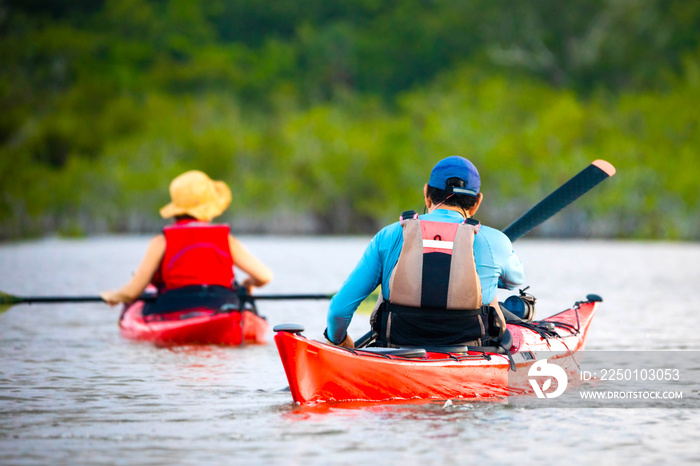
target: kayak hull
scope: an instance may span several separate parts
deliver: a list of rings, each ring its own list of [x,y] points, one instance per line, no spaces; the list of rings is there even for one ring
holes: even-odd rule
[[[236,310],[224,313],[216,313],[206,308],[194,308],[177,314],[181,318],[146,322],[142,313],[144,301],[137,301],[126,308],[119,322],[121,335],[130,340],[147,341],[161,345],[209,344],[236,346],[246,344],[262,344],[266,342],[266,337],[269,327],[266,319],[248,310]]]
[[[577,369],[576,352],[584,348],[588,329],[599,303],[587,302],[546,319],[541,322],[558,322],[555,331],[560,337],[542,338],[538,332],[516,325],[508,325],[514,342],[510,352],[516,371],[510,371],[511,359],[505,354],[476,352],[460,353],[428,352],[421,358],[380,355],[359,350],[349,350],[309,339],[298,334],[282,331],[274,336],[290,386],[290,390],[294,401],[301,403],[336,401],[380,401],[418,399],[485,398],[503,396],[531,391],[527,376],[528,369],[539,359],[548,358],[572,375]]]

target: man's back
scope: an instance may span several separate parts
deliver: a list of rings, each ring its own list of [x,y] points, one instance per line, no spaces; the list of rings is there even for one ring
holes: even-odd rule
[[[384,228],[375,235],[356,267],[330,303],[328,323],[328,335],[332,338],[341,338],[337,329],[344,329],[349,322],[358,304],[380,284],[384,300],[389,300],[391,275],[398,261],[403,244],[402,228],[399,221]],[[482,225],[474,240],[474,255],[476,268],[481,285],[483,305],[488,305],[495,299],[497,286],[510,289],[524,282],[524,274],[522,264],[513,251],[510,240],[498,230]],[[456,211],[445,209],[437,209],[433,212],[419,216],[420,220],[454,223],[464,222],[464,217]]]

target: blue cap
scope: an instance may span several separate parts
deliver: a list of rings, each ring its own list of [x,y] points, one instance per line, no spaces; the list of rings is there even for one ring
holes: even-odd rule
[[[480,188],[480,176],[475,166],[468,159],[458,156],[450,156],[439,161],[433,168],[428,185],[432,187],[460,194],[476,196]],[[447,187],[447,180],[454,177],[463,180],[465,184],[464,188],[456,187]]]

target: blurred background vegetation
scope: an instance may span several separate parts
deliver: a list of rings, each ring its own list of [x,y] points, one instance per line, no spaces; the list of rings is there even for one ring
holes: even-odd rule
[[[619,174],[536,231],[538,235],[622,238],[700,239],[700,2],[681,0],[335,0],[0,0],[0,239],[10,239],[57,233],[65,235],[157,231],[163,223],[156,210],[169,201],[168,184],[175,175],[194,167],[230,184],[235,195],[232,206],[222,218],[240,232],[370,234],[408,209],[422,209],[422,188],[435,161],[449,155],[465,155],[480,169],[485,202],[478,218],[500,229],[593,160],[603,158],[616,165]]]

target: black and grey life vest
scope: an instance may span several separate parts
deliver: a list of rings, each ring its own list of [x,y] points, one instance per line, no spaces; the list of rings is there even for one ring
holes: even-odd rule
[[[378,333],[379,343],[388,346],[450,345],[461,344],[478,345],[487,333],[489,308],[482,305],[481,287],[475,264],[473,246],[480,225],[478,221],[468,219],[461,223],[451,223],[420,220],[413,210],[402,214],[403,244],[399,259],[391,275],[389,300],[378,305],[372,318],[373,329]]]

